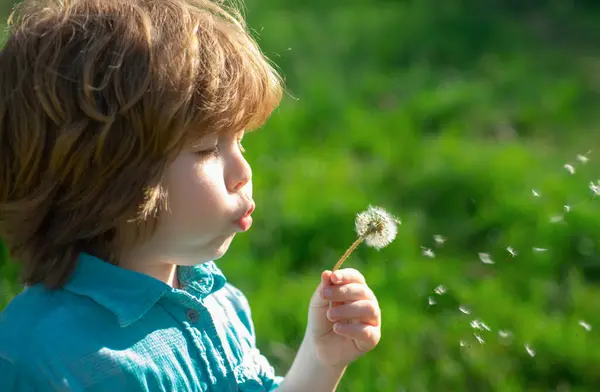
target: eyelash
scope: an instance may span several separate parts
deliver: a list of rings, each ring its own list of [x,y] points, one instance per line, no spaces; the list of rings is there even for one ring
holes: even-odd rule
[[[218,157],[220,152],[218,146],[214,146],[214,147],[207,150],[198,151],[197,154],[201,156],[202,157]],[[242,144],[241,139],[237,140],[238,147],[243,155],[246,151]]]
[[[219,149],[218,146],[216,146],[212,148],[207,150],[197,151],[197,154],[202,157],[218,157],[219,153]]]

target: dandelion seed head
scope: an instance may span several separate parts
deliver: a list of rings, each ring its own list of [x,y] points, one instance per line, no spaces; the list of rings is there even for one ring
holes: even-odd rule
[[[575,174],[575,169],[572,165],[567,163],[563,166],[571,175]]]
[[[579,320],[578,324],[582,327],[587,331],[591,331],[592,327],[591,324],[588,323],[583,320]]]
[[[380,249],[390,244],[395,238],[397,234],[397,224],[401,224],[400,220],[396,218],[382,208],[369,206],[367,210],[357,214],[355,222],[356,231],[359,236],[364,238],[367,245],[375,248]]]
[[[480,259],[482,263],[487,264],[494,264],[494,262],[491,258],[488,253],[478,253]]]

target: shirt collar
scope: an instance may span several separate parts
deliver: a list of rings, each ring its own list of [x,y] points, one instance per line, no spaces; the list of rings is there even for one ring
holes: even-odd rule
[[[86,253],[81,253],[77,261],[77,266],[72,276],[65,286],[65,289],[74,293],[88,297],[117,316],[119,324],[123,327],[131,324],[139,319],[167,293],[182,292],[157,279],[147,275],[118,267]],[[212,260],[195,266],[181,266],[177,268],[179,281],[185,291],[200,299],[205,297],[221,289],[226,284],[226,278],[222,272]]]

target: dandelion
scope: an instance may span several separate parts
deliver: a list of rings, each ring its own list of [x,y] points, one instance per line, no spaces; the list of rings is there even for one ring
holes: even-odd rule
[[[575,174],[575,169],[572,165],[567,163],[563,166],[571,175]]]
[[[401,224],[400,220],[381,208],[372,206],[368,206],[367,210],[357,214],[355,221],[355,228],[358,238],[346,251],[334,266],[333,271],[338,270],[343,263],[358,246],[364,241],[367,245],[375,248],[378,250],[390,244],[395,238],[397,234],[397,224]],[[330,300],[329,308],[333,307],[333,302]]]
[[[378,250],[390,244],[395,238],[397,234],[397,224],[402,223],[396,218],[383,209],[378,207],[369,206],[367,210],[357,214],[355,221],[355,228],[359,238],[350,246],[334,267],[333,272],[340,268],[342,264],[356,248],[364,241],[367,245],[375,248]]]
[[[487,264],[494,264],[493,260],[490,257],[488,253],[478,253],[480,259],[482,263]]]
[[[591,331],[592,327],[590,324],[582,320],[579,320],[579,325],[584,328],[587,332]]]

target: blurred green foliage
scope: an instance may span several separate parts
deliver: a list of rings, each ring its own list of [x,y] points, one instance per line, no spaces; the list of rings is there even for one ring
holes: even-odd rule
[[[596,311],[600,298],[600,201],[588,187],[600,177],[595,150],[600,144],[598,100],[600,59],[595,44],[600,37],[600,8],[596,2],[434,0],[350,0],[342,2],[255,0],[247,3],[247,16],[265,53],[279,66],[286,79],[288,94],[267,125],[244,140],[248,158],[253,167],[257,210],[253,231],[238,237],[219,265],[250,300],[261,348],[282,375],[287,370],[304,333],[308,301],[323,269],[330,269],[354,239],[354,216],[370,204],[382,206],[403,219],[397,240],[379,252],[361,245],[344,266],[360,269],[377,295],[383,311],[383,338],[375,350],[351,365],[338,389],[351,392],[376,391],[590,391],[600,389],[600,314]],[[3,306],[17,290],[16,267],[3,256],[0,264]],[[495,264],[481,263],[478,253],[488,253]],[[490,330],[472,328],[473,320],[482,320]],[[589,164],[582,164],[575,156],[589,152]],[[447,238],[442,247],[433,240],[436,234]],[[433,292],[440,284],[448,290],[441,296]],[[572,175],[562,166],[568,162],[576,168]],[[435,258],[424,256],[424,248],[433,250]],[[513,258],[506,249],[510,246],[518,252]],[[470,315],[459,311],[459,305],[469,309]],[[579,321],[592,325],[589,332]],[[524,345],[536,352],[531,357]]]

